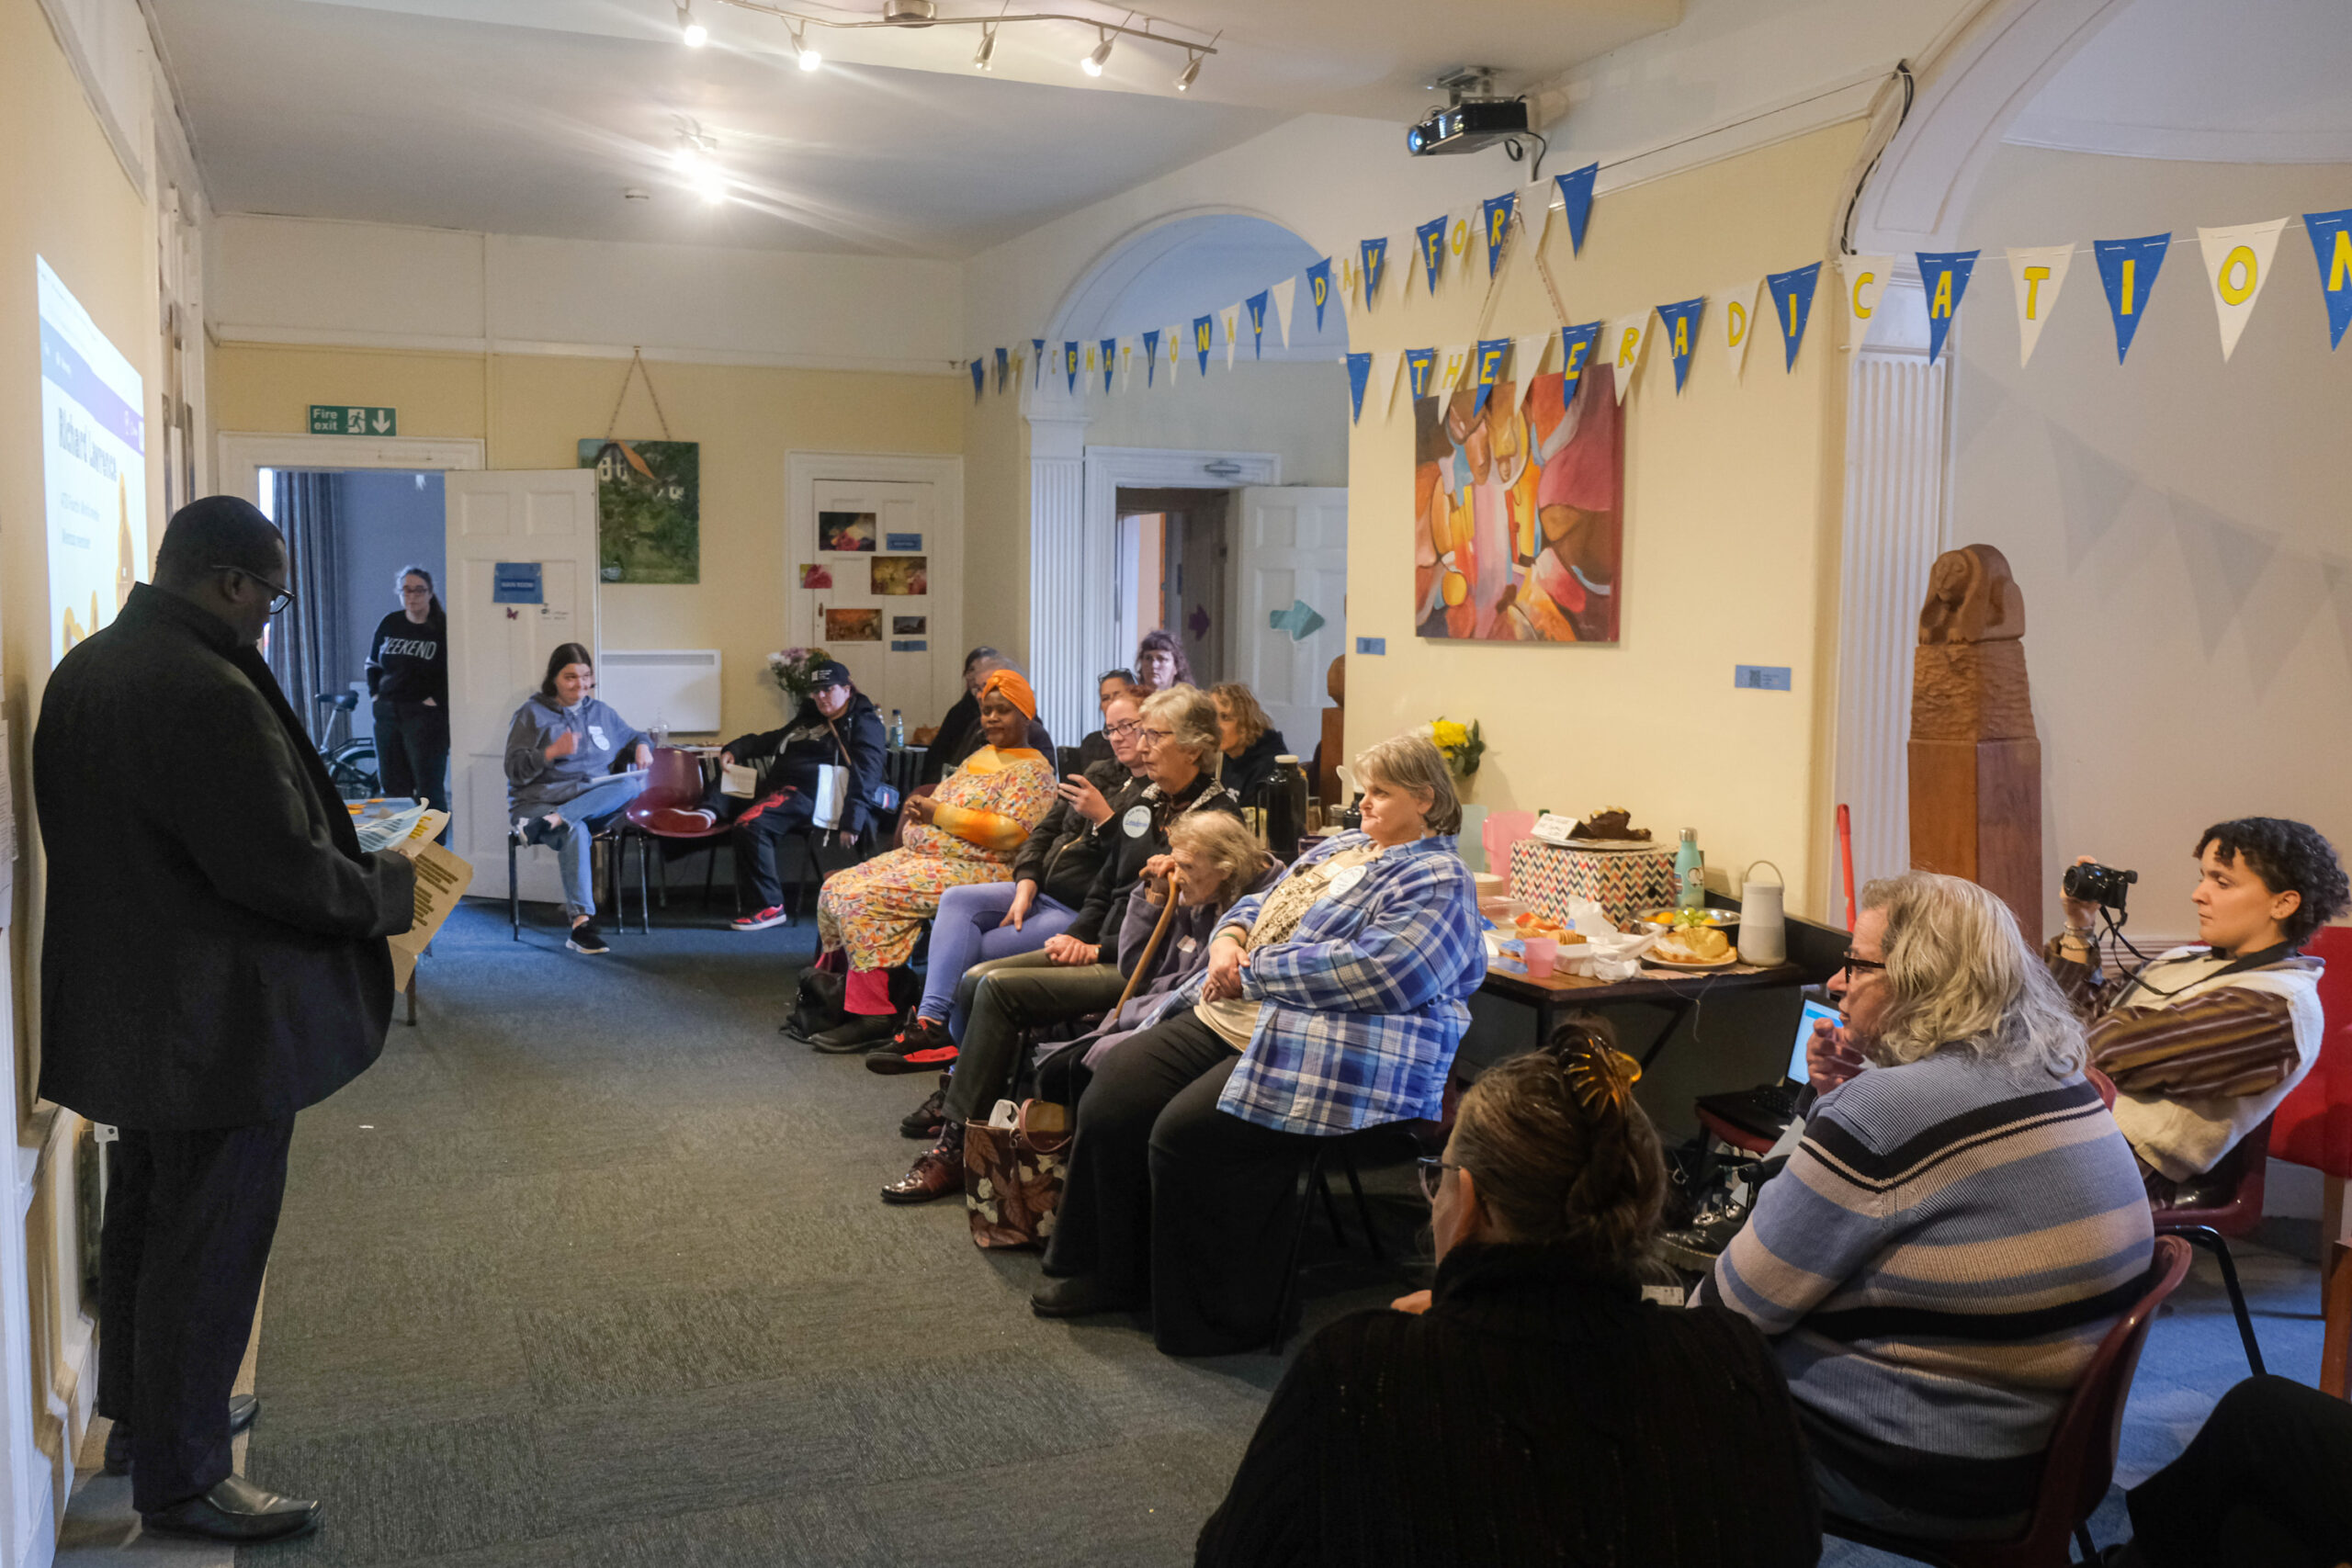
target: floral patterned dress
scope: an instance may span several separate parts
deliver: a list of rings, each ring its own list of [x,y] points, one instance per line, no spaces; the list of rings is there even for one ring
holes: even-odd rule
[[[1035,749],[983,747],[939,785],[933,824],[908,823],[901,848],[836,873],[824,882],[818,899],[820,941],[827,951],[846,947],[854,969],[878,969],[902,964],[910,957],[922,923],[935,917],[943,893],[954,886],[1010,879],[1012,852],[1046,815],[1057,795],[1051,763]]]

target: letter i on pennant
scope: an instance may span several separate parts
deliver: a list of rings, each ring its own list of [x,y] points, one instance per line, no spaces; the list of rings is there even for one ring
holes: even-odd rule
[[[2094,242],[2094,251],[2114,324],[2119,363],[2123,364],[2146,309],[2147,302],[2169,247],[2169,232],[2122,240]]]

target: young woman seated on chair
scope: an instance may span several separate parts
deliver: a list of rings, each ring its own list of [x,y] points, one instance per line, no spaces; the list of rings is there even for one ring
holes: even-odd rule
[[[942,894],[953,886],[1009,880],[1012,854],[1046,816],[1055,797],[1054,773],[1047,760],[1023,744],[1037,699],[1023,678],[1007,668],[989,674],[979,697],[980,721],[988,741],[943,783],[936,795],[910,798],[903,847],[833,874],[820,888],[817,922],[824,953],[845,952],[849,969],[843,1001],[851,1022],[811,1042],[825,1052],[845,1053],[885,1042],[896,1030],[899,1005],[891,997],[891,973],[906,965],[923,924],[937,913]]]
[[[882,785],[888,740],[873,700],[855,689],[847,667],[831,660],[812,672],[818,683],[786,727],[769,732],[740,737],[722,749],[721,762],[754,768],[760,774],[750,800],[729,797],[714,789],[707,801],[711,810],[731,815],[738,886],[749,895],[753,912],[731,922],[737,931],[761,931],[786,921],[779,862],[788,835],[812,826],[823,768],[839,767],[849,774],[837,827],[853,842],[872,829],[874,802]]]
[[[627,757],[640,770],[652,761],[649,739],[595,696],[593,654],[582,644],[568,641],[552,650],[542,687],[520,706],[511,721],[503,756],[513,829],[528,844],[548,844],[557,850],[571,932],[566,944],[572,951],[594,955],[608,952],[594,921],[594,908],[590,855],[594,837],[620,817],[645,784],[642,772],[614,773],[615,764]]]
[[[1445,1153],[1421,1162],[1439,1268],[1433,1290],[1339,1320],[1310,1340],[1280,1382],[1221,1506],[1202,1529],[1194,1559],[1203,1568],[1415,1562],[1488,1568],[1565,1562],[1751,1568],[1815,1562],[1821,1548],[1818,1508],[1786,1384],[1763,1338],[1740,1316],[1716,1306],[1687,1310],[1645,1301],[1638,1272],[1649,1253],[1667,1182],[1657,1133],[1631,1093],[1640,1070],[1597,1024],[1566,1024],[1546,1047],[1492,1066],[1463,1096]]]
[[[1157,1345],[1169,1354],[1221,1354],[1265,1343],[1288,1264],[1287,1238],[1298,1172],[1317,1140],[1386,1122],[1440,1116],[1444,1081],[1487,965],[1471,874],[1453,849],[1462,812],[1443,758],[1425,738],[1402,737],[1377,744],[1356,759],[1364,784],[1363,826],[1309,850],[1266,896],[1243,899],[1219,923],[1204,970],[1167,999],[1148,1028],[1109,1055],[1080,1100],[1062,1204],[1034,1308],[1042,1316],[1072,1316],[1149,1305]]]

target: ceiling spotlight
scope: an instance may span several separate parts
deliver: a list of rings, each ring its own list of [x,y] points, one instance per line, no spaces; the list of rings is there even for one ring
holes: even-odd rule
[[[1114,44],[1113,35],[1104,30],[1097,47],[1080,62],[1080,69],[1091,77],[1101,77]]]
[[[690,4],[684,0],[675,6],[684,42],[687,47],[702,48],[707,41],[707,29],[694,18]]]
[[[1187,63],[1174,83],[1175,90],[1182,92],[1188,91],[1198,78],[1204,57],[1197,53],[1191,53]]]
[[[992,25],[983,28],[982,37],[973,58],[973,67],[983,72],[992,71],[992,55],[996,45],[997,30]]]
[[[822,56],[819,51],[808,46],[806,40],[805,25],[801,28],[789,29],[798,66],[803,72],[815,72],[822,65]]]

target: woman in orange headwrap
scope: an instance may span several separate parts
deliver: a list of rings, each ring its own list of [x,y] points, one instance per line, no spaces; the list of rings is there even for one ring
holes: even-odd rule
[[[934,795],[910,797],[901,848],[838,872],[825,881],[819,897],[819,932],[824,952],[844,951],[850,966],[844,998],[851,1023],[817,1037],[823,1049],[846,1053],[886,1040],[895,1032],[898,1009],[891,997],[890,972],[906,964],[922,925],[936,914],[942,894],[952,886],[1009,879],[1012,853],[1044,818],[1057,796],[1051,761],[1023,743],[1037,705],[1034,691],[1018,672],[1003,668],[989,676],[979,694],[980,720],[987,743],[944,780]]]

